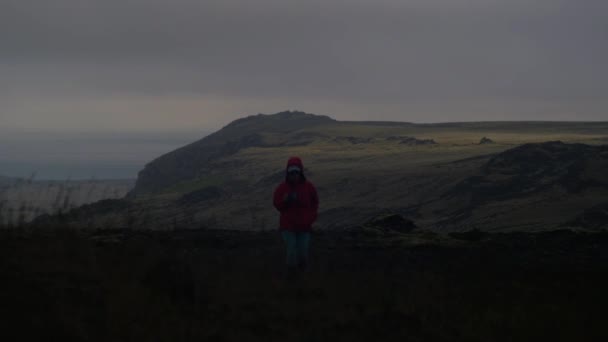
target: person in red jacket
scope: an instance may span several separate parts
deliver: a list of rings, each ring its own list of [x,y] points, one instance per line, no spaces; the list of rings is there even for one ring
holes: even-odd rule
[[[312,224],[317,220],[319,201],[317,192],[313,183],[307,180],[304,174],[304,168],[302,160],[298,157],[290,157],[287,163],[285,181],[280,184],[274,191],[274,206],[280,213],[279,230],[286,245],[287,253],[286,261],[288,274],[293,274],[295,269],[306,270],[309,263],[309,256],[308,249],[312,228]]]

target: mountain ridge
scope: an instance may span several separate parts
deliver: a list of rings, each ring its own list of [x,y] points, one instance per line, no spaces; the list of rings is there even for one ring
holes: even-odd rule
[[[233,121],[212,134],[160,156],[151,161],[139,172],[135,186],[128,196],[133,197],[157,193],[178,183],[202,177],[211,162],[233,155],[244,149],[257,147],[261,148],[291,146],[305,146],[316,140],[333,137],[336,142],[371,142],[380,135],[385,139],[394,139],[395,134],[390,134],[390,130],[426,130],[430,131],[437,130],[462,129],[474,131],[493,130],[503,130],[510,127],[520,127],[526,131],[542,129],[548,126],[540,122],[458,122],[421,124],[406,122],[382,121],[339,121],[325,115],[320,115],[299,111],[284,111],[273,114],[262,114],[250,115]],[[596,129],[608,132],[608,124],[596,123],[592,124],[560,122],[557,127],[574,127],[571,129]],[[411,139],[403,144],[418,145],[425,142],[433,145],[434,141],[430,136],[423,140],[409,134],[403,139]],[[362,138],[353,136],[350,131],[368,130],[378,132]],[[324,132],[314,131],[320,127]],[[349,133],[343,135],[338,132]]]
[[[592,124],[484,123],[437,124],[433,125],[405,123],[370,123],[338,121],[326,116],[290,111],[273,114],[259,114],[236,120],[211,135],[155,159],[141,172],[136,189],[122,200],[104,204],[97,213],[94,205],[64,217],[76,225],[91,221],[97,227],[112,226],[148,229],[187,229],[192,228],[266,230],[274,228],[277,214],[272,206],[271,195],[275,186],[284,179],[284,165],[288,157],[297,155],[303,158],[307,175],[317,186],[321,200],[318,226],[327,229],[340,229],[359,225],[378,215],[397,214],[413,222],[419,230],[454,231],[477,229],[486,231],[525,230],[549,230],[575,222],[591,222],[575,219],[601,203],[608,190],[587,181],[588,177],[607,183],[597,163],[601,144],[608,135],[608,126]],[[508,165],[520,165],[505,174],[499,164],[502,159]],[[596,211],[587,212],[594,220],[590,227],[599,226]],[[526,184],[542,186],[535,192],[525,192]],[[493,140],[493,144],[478,144],[483,137]],[[541,170],[542,178],[525,170]],[[547,167],[543,167],[543,155],[548,156]],[[509,191],[511,184],[523,185]],[[551,175],[551,170],[559,170],[558,175]]]
[[[149,163],[138,174],[138,178],[135,187],[127,196],[131,197],[154,192],[182,180],[195,178],[200,175],[199,171],[210,161],[233,154],[244,148],[251,147],[272,145],[264,143],[264,137],[258,132],[273,133],[288,133],[321,124],[328,124],[338,122],[330,117],[295,111],[285,111],[274,114],[257,114],[238,119],[228,124],[218,131],[187,145],[160,156]]]

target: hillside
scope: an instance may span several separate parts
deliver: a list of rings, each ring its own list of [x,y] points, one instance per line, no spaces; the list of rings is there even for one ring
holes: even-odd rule
[[[135,187],[126,198],[90,205],[73,211],[61,219],[75,225],[99,227],[128,227],[142,229],[212,228],[217,229],[266,230],[276,228],[277,214],[271,204],[272,190],[283,178],[284,162],[294,154],[304,159],[307,176],[317,185],[321,200],[318,228],[341,229],[361,225],[372,217],[387,212],[396,213],[414,221],[419,229],[448,230],[546,230],[574,224],[581,215],[603,203],[606,195],[604,166],[605,148],[600,146],[608,136],[608,123],[492,122],[421,124],[386,122],[347,122],[302,112],[283,112],[271,115],[260,114],[237,120],[212,135],[164,155],[150,162],[140,173]],[[494,142],[480,144],[484,137]]]
[[[437,206],[443,208],[443,224],[450,226],[456,225],[470,229],[517,230],[539,230],[571,225],[574,219],[587,209],[603,201],[608,195],[608,146],[592,146],[581,144],[567,144],[560,142],[548,142],[536,144],[526,144],[493,156],[472,175],[455,186],[443,195]],[[608,229],[608,220],[604,224]]]
[[[216,160],[230,156],[244,149],[254,147],[273,147],[305,145],[311,143],[315,136],[303,134],[297,135],[289,135],[293,132],[321,125],[326,125],[336,122],[328,117],[309,114],[301,112],[284,112],[274,115],[266,115],[260,114],[236,120],[219,131],[193,143],[159,157],[146,165],[140,173],[131,195],[149,194],[180,182],[196,179],[204,176],[211,163]]]

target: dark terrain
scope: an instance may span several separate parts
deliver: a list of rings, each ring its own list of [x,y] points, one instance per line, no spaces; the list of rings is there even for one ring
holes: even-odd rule
[[[161,232],[112,230],[86,232],[62,229],[39,230],[32,232],[2,230],[0,241],[1,340],[100,341],[397,341],[575,341],[605,340],[608,336],[605,321],[608,281],[608,234],[561,231],[538,233],[486,233],[475,231],[445,235],[428,232],[402,233],[383,227],[367,226],[359,229],[336,231],[315,231],[311,245],[312,261],[310,272],[292,280],[282,278],[283,245],[276,231],[250,232],[203,230]]]
[[[608,123],[500,122],[421,124],[381,122],[345,122],[302,112],[283,112],[271,115],[257,115],[237,120],[211,135],[152,160],[141,172],[133,189],[124,198],[110,198],[32,220],[0,222],[0,281],[2,340],[129,341],[583,341],[608,339],[605,323],[608,282],[608,149]],[[282,276],[285,248],[276,229],[278,214],[272,205],[272,191],[284,178],[285,160],[296,154],[305,160],[305,175],[317,185],[321,210],[312,235],[310,271],[293,280]]]
[[[287,111],[269,115],[261,114],[242,118],[203,138],[150,161],[140,173],[133,189],[123,198],[104,201],[74,209],[62,217],[61,225],[89,229],[121,228],[151,230],[192,229],[267,230],[275,228],[277,214],[271,203],[272,190],[284,179],[284,165],[288,157],[296,155],[303,158],[307,177],[317,186],[321,203],[317,226],[330,229],[355,225],[386,210],[401,214],[415,221],[418,227],[439,232],[464,231],[474,229],[486,231],[549,231],[558,228],[608,229],[608,221],[602,218],[601,206],[608,202],[608,146],[601,144],[608,135],[608,122],[492,122],[417,124],[401,122],[358,122],[338,121],[326,116]],[[43,217],[34,223],[43,225],[57,225],[55,218]]]

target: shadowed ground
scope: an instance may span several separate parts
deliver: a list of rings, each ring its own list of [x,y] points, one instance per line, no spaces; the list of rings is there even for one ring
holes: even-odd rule
[[[51,230],[32,234],[3,231],[0,246],[0,311],[3,326],[0,332],[7,340],[35,339],[73,341],[319,341],[332,340],[369,341],[497,341],[592,340],[608,336],[604,325],[608,263],[608,234],[568,232],[491,234],[475,232],[444,235],[423,232],[408,234],[370,230],[314,233],[311,245],[311,270],[297,279],[288,281],[282,277],[283,245],[277,232],[186,231],[151,232],[102,231],[85,233],[66,230]]]

